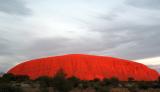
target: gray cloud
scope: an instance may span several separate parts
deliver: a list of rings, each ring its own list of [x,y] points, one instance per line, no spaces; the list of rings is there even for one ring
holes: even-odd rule
[[[119,35],[119,33],[123,33],[119,30],[115,30],[115,32],[112,37],[110,34],[110,38],[112,38],[111,44],[116,43],[117,47],[109,50],[104,51],[104,54],[110,54],[114,56],[120,57],[128,59],[140,59],[144,58],[155,57],[160,55],[159,51],[160,49],[159,44],[160,46],[160,41],[159,43],[160,38],[159,36],[160,32],[159,31],[160,27],[157,28],[157,30],[154,30],[154,26],[152,27],[142,26],[146,29],[139,29],[139,31],[136,27],[136,29],[132,28],[128,29],[127,33],[123,35]],[[108,41],[106,37],[107,32],[102,34],[104,35],[104,39],[106,38],[106,41]]]
[[[20,54],[25,54],[27,57],[31,59],[32,58],[40,57],[44,56],[48,56],[62,53],[60,50],[67,48],[64,46],[67,46],[67,44],[70,40],[70,39],[62,37],[54,37],[52,38],[44,38],[38,39],[32,42],[32,44],[31,42],[29,46],[25,48],[23,52]]]
[[[94,51],[101,50],[101,47],[99,46],[94,47],[95,45],[100,44],[99,40],[96,41],[96,40],[91,39],[87,38],[75,39],[71,39],[63,37],[55,37],[51,38],[45,38],[36,40],[29,44],[31,45],[29,46],[23,50],[22,54],[24,54],[29,58],[33,58],[45,56],[50,56],[60,54],[78,53],[89,53],[90,51]]]
[[[10,14],[14,14],[18,15],[16,14],[21,15],[29,15],[31,13],[30,9],[26,7],[25,3],[21,0],[0,0],[0,11],[4,13]]]
[[[0,39],[0,46],[1,50],[0,51],[0,55],[3,55],[11,53],[9,52],[11,51],[5,49],[9,49],[8,42],[8,40],[1,38]],[[2,50],[2,48],[3,48],[3,49]]]
[[[117,8],[105,15],[100,16],[98,21],[90,23],[90,27],[89,25],[90,30],[98,32],[102,35],[102,39],[104,43],[102,43],[104,46],[103,50],[99,51],[94,51],[94,53],[109,55],[122,58],[135,60],[136,59],[141,59],[146,58],[159,56],[160,54],[160,46],[159,48],[160,42],[160,36],[159,38],[160,32],[160,17],[160,13],[157,11],[152,12],[152,10],[144,11],[146,10],[141,10],[134,8],[129,8],[128,5],[122,5],[120,9]],[[105,48],[109,47],[107,46],[111,44],[112,48],[108,49]],[[111,18],[111,15],[115,15],[113,16]]]
[[[158,9],[159,11],[160,8],[159,3],[160,5],[160,1],[158,0],[127,0],[127,2],[128,4],[133,6],[136,7],[150,9]]]
[[[17,57],[19,56],[11,55],[2,55],[4,56],[0,56],[0,72],[7,72],[8,69],[13,66],[19,63],[19,61],[23,60]],[[7,64],[5,63],[8,62]]]
[[[25,23],[25,21],[6,17],[1,19],[4,23],[0,23],[0,65],[5,65],[2,67],[0,67],[0,70],[3,71],[7,70],[10,67],[18,63],[31,59],[42,57],[62,54],[77,53],[81,53],[101,55],[107,55],[127,59],[131,59],[131,60],[147,58],[151,57],[160,56],[160,26],[160,15],[159,11],[153,11],[158,9],[158,6],[153,8],[148,5],[149,0],[144,3],[144,0],[139,1],[139,3],[144,5],[137,5],[133,3],[138,3],[138,0],[128,0],[128,3],[123,3],[123,5],[118,6],[109,12],[104,11],[103,15],[101,14],[96,14],[95,20],[85,20],[85,23],[81,23],[86,27],[83,29],[87,29],[85,34],[78,37],[72,38],[60,36],[56,37],[33,37],[40,34],[35,34],[34,31],[36,30],[40,31],[44,31],[48,28],[43,27],[43,23],[41,24],[38,20],[37,24],[29,25],[29,23]],[[18,0],[1,0],[0,7],[0,11],[11,14],[15,14],[28,15],[30,11],[25,5],[26,4]],[[39,29],[35,25],[40,24]],[[138,8],[146,8],[147,6],[148,10]],[[98,34],[98,36],[93,35],[91,33]],[[69,32],[76,32],[76,29]],[[134,7],[130,7],[132,3]],[[4,63],[9,61],[9,64]],[[68,30],[70,29],[65,29]],[[43,32],[46,33],[48,32]],[[44,18],[45,21],[45,17]]]

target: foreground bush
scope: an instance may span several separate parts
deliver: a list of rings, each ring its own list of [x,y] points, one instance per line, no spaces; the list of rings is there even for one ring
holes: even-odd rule
[[[0,84],[0,92],[22,92],[22,90],[18,87],[14,87],[8,84]]]

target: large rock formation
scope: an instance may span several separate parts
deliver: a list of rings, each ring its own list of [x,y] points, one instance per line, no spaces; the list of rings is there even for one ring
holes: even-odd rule
[[[106,78],[116,77],[120,80],[128,80],[129,77],[131,77],[135,79],[136,80],[144,80],[146,81],[157,80],[157,79],[159,75],[156,71],[142,64],[135,62],[127,60],[120,59],[111,57],[103,56],[86,55],[80,54],[69,54],[71,55],[55,56],[51,57],[43,58],[27,61],[16,66],[9,70],[8,73],[11,73],[17,75],[27,75],[32,79],[34,79],[41,76],[46,76],[53,77],[56,73],[58,71],[62,68],[67,75],[67,77],[75,76],[83,80],[91,80],[97,78],[101,79]]]

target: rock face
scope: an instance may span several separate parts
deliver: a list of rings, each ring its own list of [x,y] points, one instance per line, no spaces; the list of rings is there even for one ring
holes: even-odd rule
[[[68,54],[70,55],[56,56],[50,57],[37,59],[33,60],[27,61],[16,66],[9,70],[8,73],[11,73],[17,75],[27,75],[32,79],[39,78],[37,77],[44,76],[53,77],[56,73],[58,71],[61,69],[66,73],[67,77],[75,76],[81,79],[82,80],[91,80],[97,78],[101,79],[106,78],[116,77],[120,80],[124,80],[122,81],[128,80],[129,77],[131,77],[135,79],[136,80],[144,80],[146,81],[157,80],[159,76],[158,72],[154,71],[156,70],[151,69],[146,66],[142,64],[127,60],[120,59],[111,57],[103,56],[86,55],[82,54]]]

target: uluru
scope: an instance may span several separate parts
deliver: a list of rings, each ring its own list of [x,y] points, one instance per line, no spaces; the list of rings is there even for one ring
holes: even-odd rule
[[[15,75],[26,75],[30,77],[31,79],[35,79],[39,77],[44,76],[53,77],[61,68],[66,73],[67,77],[71,77],[74,76],[82,80],[92,80],[97,78],[101,80],[105,78],[110,78],[115,77],[122,81],[125,81],[129,79],[127,78],[134,78],[134,80],[141,81],[153,81],[158,79],[159,75],[160,74],[156,71],[144,65],[143,64],[128,60],[122,59],[106,56],[86,55],[87,54],[70,54],[66,55],[58,56],[53,56],[49,57],[36,59],[32,60],[26,61],[17,65],[9,70],[8,73],[11,73]]]

